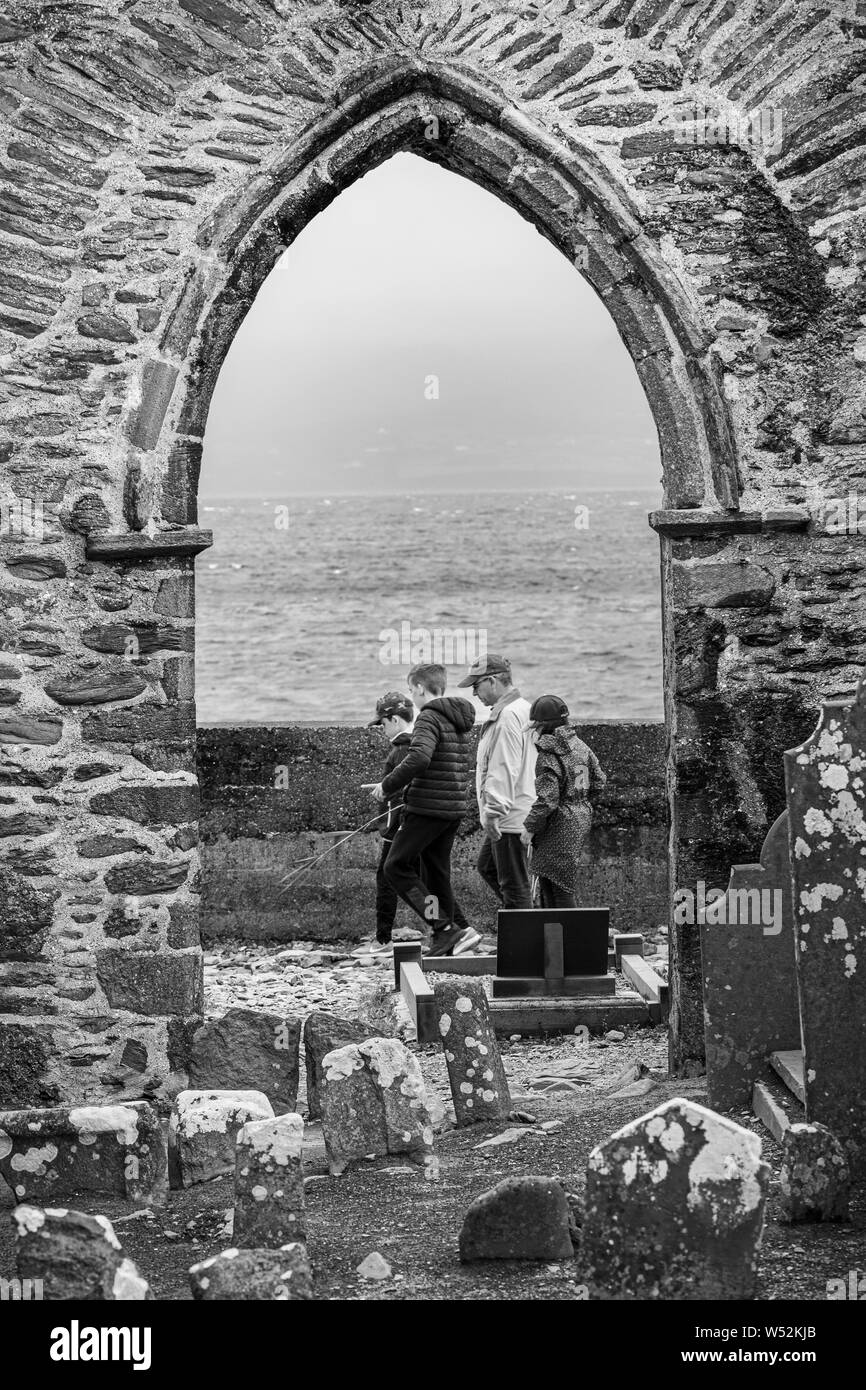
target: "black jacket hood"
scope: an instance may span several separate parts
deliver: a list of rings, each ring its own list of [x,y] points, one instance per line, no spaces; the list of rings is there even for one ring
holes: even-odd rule
[[[472,728],[475,722],[475,709],[469,701],[461,697],[454,697],[442,696],[431,701],[423,708],[437,713],[448,720],[458,731],[465,732]]]

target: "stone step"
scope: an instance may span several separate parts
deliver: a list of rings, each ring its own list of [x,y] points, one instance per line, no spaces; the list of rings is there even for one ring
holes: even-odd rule
[[[803,1053],[801,1049],[790,1050],[773,1052],[770,1057],[770,1065],[796,1098],[805,1106],[804,1063]]]
[[[488,1002],[496,1034],[527,1033],[572,1032],[576,1026],[585,1026],[591,1031],[605,1031],[628,1024],[648,1025],[652,1022],[648,1005],[636,993],[606,998],[574,998],[560,999],[542,998],[494,999]]]

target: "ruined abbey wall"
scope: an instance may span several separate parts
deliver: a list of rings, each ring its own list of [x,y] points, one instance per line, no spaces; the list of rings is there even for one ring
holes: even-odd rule
[[[730,862],[754,857],[783,800],[781,751],[809,734],[822,698],[850,695],[866,659],[863,536],[827,506],[866,493],[866,298],[864,294],[863,5],[849,0],[551,0],[548,4],[391,0],[111,0],[65,4],[20,0],[0,14],[0,316],[2,501],[0,654],[1,1034],[6,1104],[167,1094],[183,1085],[187,1040],[201,1010],[194,683],[194,557],[209,541],[197,525],[196,488],[209,398],[231,339],[264,278],[293,237],[348,184],[397,150],[411,150],[480,183],[530,219],[597,288],[628,347],[658,424],[664,469],[665,507],[653,516],[662,549],[671,884],[726,883]],[[673,1065],[686,1071],[701,1065],[702,1029],[697,929],[673,935]]]

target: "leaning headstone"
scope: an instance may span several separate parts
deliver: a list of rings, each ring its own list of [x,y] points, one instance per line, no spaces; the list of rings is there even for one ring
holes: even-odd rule
[[[395,1038],[371,1038],[359,1044],[349,1044],[326,1055],[323,1061],[323,1084],[321,1091],[323,1133],[332,1175],[342,1173],[350,1164],[371,1157],[405,1154],[414,1162],[423,1163],[428,1177],[436,1176],[439,1169],[433,1146],[433,1131],[423,1078],[417,1059]]]
[[[726,895],[706,904],[700,924],[708,1097],[711,1107],[722,1110],[749,1107],[754,1083],[765,1076],[768,1058],[773,1051],[800,1047],[800,1023],[796,973],[787,812],[781,813],[767,834],[758,864],[733,866]]]
[[[522,1176],[505,1179],[473,1201],[466,1213],[459,1238],[460,1259],[464,1262],[499,1259],[558,1260],[571,1257],[574,1253],[570,1233],[570,1209],[564,1188],[556,1180],[546,1177]]]
[[[866,1174],[866,774],[866,683],[861,681],[854,704],[825,704],[816,732],[802,745],[784,754],[789,818],[797,948],[797,965],[804,1045],[804,1079],[807,1121],[825,1124],[845,1146],[856,1175]]]
[[[321,1118],[320,1090],[322,1081],[322,1063],[326,1054],[350,1043],[360,1043],[373,1036],[383,1036],[381,1030],[360,1019],[347,1019],[322,1011],[315,1011],[306,1018],[303,1033],[305,1056],[308,1116],[311,1120]]]
[[[233,1239],[238,1246],[250,1248],[276,1248],[305,1237],[304,1179],[302,1162],[304,1123],[301,1115],[289,1114],[270,1120],[251,1121],[243,1126],[237,1135]]]
[[[824,1125],[796,1123],[787,1128],[782,1138],[783,1156],[780,1177],[782,1219],[791,1222],[848,1220],[851,1179],[846,1152],[836,1137]]]
[[[106,1217],[89,1215],[74,1210],[42,1208],[22,1203],[13,1211],[17,1240],[17,1269],[20,1280],[41,1281],[42,1297],[49,1301],[72,1300],[96,1301],[143,1300],[153,1298],[147,1283],[141,1276],[132,1261],[124,1255],[111,1223]]]
[[[237,1133],[249,1120],[274,1119],[271,1103],[263,1093],[256,1091],[200,1091],[186,1090],[177,1095],[169,1126],[169,1151],[172,1185],[185,1187],[234,1171]]]
[[[760,1139],[731,1120],[691,1101],[676,1098],[623,1128],[591,1152],[588,1163],[582,1243],[583,1267],[596,1296],[618,1299],[725,1300],[752,1299],[755,1295],[758,1255],[770,1170],[762,1160]]]
[[[287,1301],[308,1300],[312,1298],[312,1276],[305,1245],[293,1242],[278,1249],[229,1249],[190,1268],[189,1277],[193,1298],[198,1301]]]
[[[443,1045],[453,1100],[457,1126],[504,1118],[512,1108],[509,1090],[482,983],[467,977],[436,977],[434,989],[439,1021],[439,1030]]]
[[[223,1016],[205,1023],[194,1035],[189,1068],[189,1081],[191,1089],[258,1090],[268,1097],[276,1114],[296,1111],[299,1076],[300,1021],[277,1014],[244,1008],[230,1008]]]
[[[0,1172],[20,1201],[41,1203],[89,1193],[120,1197],[137,1205],[160,1204],[166,1200],[166,1139],[158,1114],[147,1101],[98,1106],[0,1111]]]

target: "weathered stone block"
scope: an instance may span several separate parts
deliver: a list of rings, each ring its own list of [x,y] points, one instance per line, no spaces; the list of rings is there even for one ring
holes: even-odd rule
[[[299,1114],[286,1114],[274,1120],[251,1121],[244,1125],[237,1136],[233,1238],[237,1245],[249,1248],[278,1248],[292,1241],[305,1238],[305,1220],[303,1154],[304,1122]]]
[[[172,1186],[190,1186],[213,1177],[233,1172],[235,1168],[236,1137],[241,1127],[250,1120],[274,1119],[272,1107],[264,1094],[257,1091],[184,1090],[177,1095],[169,1126],[169,1146],[170,1178]]]
[[[63,720],[51,717],[35,717],[4,715],[0,719],[0,744],[22,744],[53,745],[60,741],[63,729]]]
[[[770,1172],[762,1160],[760,1139],[730,1120],[689,1101],[675,1098],[620,1130],[589,1154],[581,1248],[584,1267],[597,1296],[614,1298],[699,1300],[711,1299],[740,1300],[755,1297],[758,1253]]]
[[[152,1295],[146,1280],[140,1276],[133,1262],[125,1255],[108,1218],[65,1209],[42,1209],[33,1205],[18,1205],[13,1214],[16,1230],[17,1272],[21,1280],[40,1281],[44,1301],[115,1301],[150,1300]]]
[[[782,1138],[783,1158],[780,1176],[782,1218],[790,1222],[847,1220],[849,1216],[851,1177],[846,1151],[837,1138],[824,1125],[796,1123],[789,1126]]]
[[[162,826],[197,820],[199,810],[198,787],[191,782],[177,785],[143,786],[124,784],[109,792],[95,794],[90,801],[90,808],[95,814],[129,819],[146,826]]]
[[[3,913],[3,930],[0,936],[0,960],[31,960],[39,958],[50,931],[53,915],[53,903],[61,893],[59,889],[44,889],[36,886],[26,877],[0,865],[0,901]]]
[[[466,1213],[459,1238],[460,1259],[465,1262],[492,1259],[529,1259],[558,1260],[572,1257],[574,1253],[570,1233],[570,1210],[565,1191],[558,1181],[547,1177],[522,1176],[506,1179],[474,1200]]]
[[[57,703],[63,705],[81,705],[96,704],[133,699],[147,689],[147,683],[131,671],[91,671],[55,677],[44,686],[45,692]]]
[[[201,1013],[203,998],[202,959],[200,951],[172,954],[107,948],[96,952],[97,978],[111,1008],[149,1015],[192,1015]]]
[[[198,1301],[285,1301],[308,1300],[312,1298],[312,1276],[305,1246],[298,1243],[287,1245],[280,1249],[247,1250],[231,1249],[191,1267],[189,1275],[193,1298]]]
[[[326,1055],[323,1061],[323,1078],[320,1090],[324,1139],[332,1174],[342,1173],[349,1165],[370,1156],[405,1154],[413,1161],[423,1163],[429,1178],[437,1175],[438,1165],[433,1146],[433,1130],[420,1065],[400,1041],[391,1038],[372,1038],[360,1044],[349,1044]]]
[[[145,363],[142,376],[141,402],[128,427],[128,435],[133,445],[145,451],[153,449],[157,442],[178,375],[178,368],[163,360],[154,359]],[[152,327],[160,320],[158,312]]]
[[[485,991],[480,981],[462,977],[436,978],[434,987],[440,1030],[458,1126],[504,1117],[511,1108],[508,1084],[489,1012]]]
[[[381,1036],[380,1031],[361,1019],[346,1019],[321,1011],[313,1011],[305,1020],[303,1034],[305,1054],[307,1103],[309,1119],[321,1118],[320,1090],[322,1083],[324,1057],[330,1052],[338,1049],[349,1043],[360,1043],[373,1036]]]
[[[748,561],[733,561],[729,563],[675,562],[673,571],[674,601],[686,608],[760,607],[770,601],[775,589],[775,582],[771,574],[760,566]]]
[[[165,1201],[166,1149],[164,1133],[156,1112],[148,1102],[139,1101],[100,1106],[0,1111],[0,1172],[19,1199],[39,1202],[94,1192],[114,1195],[142,1205]]]
[[[190,1086],[200,1089],[256,1089],[267,1095],[277,1115],[294,1111],[297,1103],[299,1070],[300,1020],[247,1008],[231,1008],[222,1017],[206,1022],[195,1036],[190,1063]]]
[[[22,555],[6,557],[6,565],[15,579],[27,579],[37,581],[46,581],[66,575],[67,569],[65,563],[58,557],[47,555]]]
[[[121,893],[133,896],[143,896],[173,892],[186,881],[190,866],[188,860],[174,861],[154,861],[141,859],[116,865],[107,872],[105,880],[107,889],[113,893]]]

